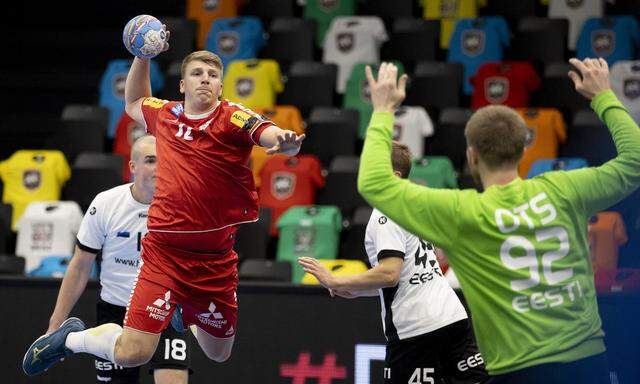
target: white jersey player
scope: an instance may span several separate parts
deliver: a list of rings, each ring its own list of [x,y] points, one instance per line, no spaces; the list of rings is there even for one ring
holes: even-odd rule
[[[83,219],[78,232],[75,252],[63,280],[54,311],[49,322],[48,334],[58,329],[65,320],[85,288],[93,264],[98,256],[101,288],[97,309],[97,325],[108,323],[122,323],[140,263],[141,240],[147,231],[147,213],[155,188],[156,148],[154,136],[143,136],[132,145],[130,166],[135,182],[121,185],[100,193],[93,200]],[[154,374],[155,384],[176,383],[186,383],[188,379],[189,360],[187,340],[184,335],[169,327],[163,332],[160,344],[149,365],[149,373]],[[139,368],[123,368],[107,360],[95,358],[97,382],[139,383]]]
[[[475,343],[466,311],[453,289],[449,285],[440,268],[432,245],[405,230],[374,208],[367,226],[364,243],[372,269],[358,275],[336,277],[314,258],[299,258],[300,264],[334,294],[348,298],[359,296],[380,295],[383,327],[387,343],[384,376],[385,383],[443,382],[450,383],[482,383],[489,379],[482,358]],[[405,145],[394,142],[392,154],[393,169],[398,177],[407,178],[411,167],[411,153]]]

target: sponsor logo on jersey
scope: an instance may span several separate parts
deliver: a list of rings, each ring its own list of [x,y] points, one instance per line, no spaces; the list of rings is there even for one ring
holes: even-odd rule
[[[492,104],[499,104],[503,103],[507,99],[509,92],[509,82],[507,78],[501,77],[490,77],[485,80],[484,84],[485,88],[485,96],[488,102]]]
[[[233,327],[234,326],[230,326],[230,327],[227,331],[226,333],[225,331],[225,335],[228,336],[232,335],[235,331]]]
[[[582,6],[584,2],[584,0],[566,0],[566,5],[571,8],[578,8]]]
[[[272,194],[275,198],[280,200],[284,200],[290,197],[293,193],[295,188],[296,182],[296,175],[292,173],[288,172],[276,172],[272,175],[271,184],[271,190]]]
[[[168,102],[168,101],[152,97],[148,97],[143,100],[143,106],[148,106],[152,108],[158,109]]]
[[[630,99],[635,99],[639,97],[640,95],[640,78],[632,78],[630,79],[625,79],[623,85],[623,92],[625,96],[626,97]]]
[[[236,86],[236,93],[241,97],[245,98],[250,96],[254,91],[255,84],[253,78],[247,77],[239,77],[236,81],[235,88]]]
[[[483,365],[484,363],[483,359],[480,353],[476,354],[468,357],[468,358],[461,360],[457,363],[457,367],[459,371],[463,372],[475,367]]]
[[[386,216],[380,216],[378,220],[378,222],[381,226],[382,225],[386,224],[388,220]]]
[[[115,258],[115,263],[118,264],[136,268],[139,266],[139,260],[137,259],[123,259],[116,257]]]
[[[215,11],[219,5],[220,1],[221,0],[204,0],[203,5],[205,11],[212,12],[210,11]]]
[[[202,313],[197,315],[198,320],[204,324],[220,329],[228,322],[221,313],[216,311],[216,306],[212,301],[208,307],[209,312]]]
[[[159,298],[154,301],[152,305],[147,305],[146,310],[151,318],[161,321],[165,321],[166,317],[169,315],[171,306],[170,301],[171,292],[167,291],[163,298]]]
[[[236,31],[223,31],[218,34],[217,41],[217,45],[219,50],[222,54],[227,56],[231,56],[236,54],[239,46],[239,37]]]
[[[26,189],[31,190],[35,190],[41,186],[42,179],[40,170],[34,169],[29,170],[25,170],[23,174],[23,185]]]
[[[592,49],[597,56],[601,56],[605,57],[611,54],[615,49],[616,43],[615,32],[610,30],[598,30],[591,32],[591,39]]]
[[[335,9],[337,7],[339,0],[319,0],[318,2],[319,8],[323,10],[324,11],[331,11]]]
[[[89,213],[91,215],[95,215],[97,210],[95,206],[94,206],[90,208]]]
[[[245,126],[249,121],[251,117],[252,116],[248,113],[240,110],[236,110],[232,115],[230,119],[230,122],[234,125],[240,128],[244,128]]]
[[[351,51],[355,45],[355,35],[351,32],[345,32],[336,34],[336,44],[339,51],[346,53]]]
[[[171,108],[171,112],[175,117],[179,117],[183,114],[184,110],[184,106],[180,103],[178,104],[177,104]]]
[[[104,361],[94,360],[94,364],[96,369],[102,371],[109,371],[114,370],[123,369],[123,367],[113,363],[109,361]],[[110,378],[105,378],[110,380],[112,379]]]
[[[417,272],[412,275],[408,284],[415,285],[423,284],[434,279],[437,276],[444,277],[437,262],[434,247],[430,243],[420,240],[420,245],[414,254],[414,266],[419,267],[426,270],[426,271]]]
[[[484,52],[485,46],[485,35],[484,31],[475,29],[471,29],[469,30],[463,31],[461,36],[462,40],[462,49],[464,54],[468,56],[476,56]]]
[[[140,213],[138,214],[138,218],[148,218],[148,214],[146,212],[144,213]]]

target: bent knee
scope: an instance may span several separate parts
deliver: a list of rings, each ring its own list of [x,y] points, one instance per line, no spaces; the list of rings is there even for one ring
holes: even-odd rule
[[[136,343],[130,343],[122,345],[116,349],[115,358],[117,364],[126,367],[135,367],[143,365],[149,362],[153,356],[154,350],[152,349]]]
[[[206,356],[210,359],[216,362],[221,363],[226,361],[230,358],[231,354],[231,348],[230,348],[219,351],[205,352]]]

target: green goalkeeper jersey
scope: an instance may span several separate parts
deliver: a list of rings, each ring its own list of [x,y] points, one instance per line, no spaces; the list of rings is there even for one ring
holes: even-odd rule
[[[489,373],[502,374],[541,364],[573,361],[600,353],[605,351],[587,239],[587,219],[596,212],[604,210],[625,197],[640,185],[640,131],[611,90],[595,96],[591,105],[608,126],[618,151],[618,156],[600,167],[566,171],[549,172],[528,180],[517,179],[505,185],[492,185],[482,193],[472,190],[431,189],[394,176],[390,160],[393,113],[374,113],[368,130],[360,164],[359,190],[369,202],[402,227],[444,249],[459,279],[472,314],[475,333]]]

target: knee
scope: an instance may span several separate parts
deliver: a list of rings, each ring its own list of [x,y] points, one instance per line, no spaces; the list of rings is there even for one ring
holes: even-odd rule
[[[188,384],[188,370],[164,369],[155,369],[154,372],[154,380],[156,384]]]
[[[154,350],[147,348],[141,343],[123,343],[120,346],[116,345],[115,358],[117,364],[124,367],[135,367],[143,365],[150,361],[153,355]]]
[[[216,362],[220,363],[224,362],[228,360],[231,354],[231,348],[224,348],[224,349],[216,351],[205,351],[206,356],[210,359]]]

